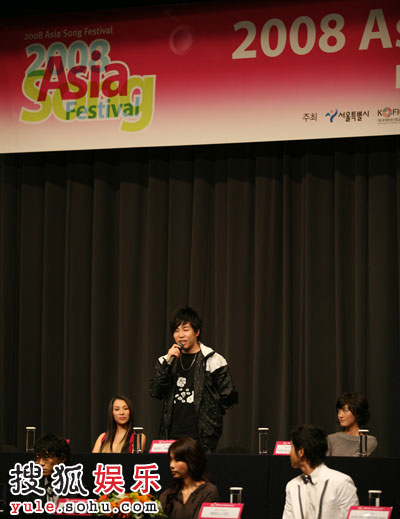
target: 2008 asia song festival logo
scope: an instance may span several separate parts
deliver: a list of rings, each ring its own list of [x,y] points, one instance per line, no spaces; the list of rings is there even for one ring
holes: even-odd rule
[[[126,62],[110,59],[111,44],[105,39],[96,39],[89,45],[81,40],[73,42],[68,48],[63,42],[54,42],[47,48],[40,43],[33,43],[26,48],[27,57],[34,59],[27,68],[22,83],[22,93],[32,103],[22,107],[20,114],[20,121],[26,123],[41,123],[53,116],[64,123],[120,120],[120,130],[126,132],[135,132],[143,130],[150,125],[154,113],[156,76],[132,74]]]

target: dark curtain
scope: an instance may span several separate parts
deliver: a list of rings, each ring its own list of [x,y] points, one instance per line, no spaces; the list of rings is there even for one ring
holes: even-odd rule
[[[0,445],[24,447],[25,426],[37,426],[39,435],[50,431],[70,438],[73,451],[89,451],[97,435],[105,429],[106,406],[112,394],[125,393],[134,400],[136,424],[144,427],[149,439],[156,439],[162,405],[148,396],[148,384],[157,358],[170,346],[169,321],[174,308],[190,303],[203,316],[202,340],[227,358],[240,398],[239,405],[227,414],[219,449],[256,452],[257,426],[270,426],[270,448],[276,440],[288,439],[290,427],[300,422],[318,423],[330,433],[337,430],[335,407],[337,395],[346,390],[365,393],[371,405],[370,432],[379,438],[378,455],[400,455],[396,434],[398,428],[399,362],[400,136],[209,146],[2,155],[0,195],[0,310],[1,394]]]

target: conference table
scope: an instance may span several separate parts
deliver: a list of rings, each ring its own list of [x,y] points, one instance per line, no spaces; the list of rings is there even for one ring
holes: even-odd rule
[[[229,454],[208,454],[208,472],[211,479],[219,488],[221,502],[229,502],[229,489],[233,486],[243,487],[242,501],[244,505],[242,519],[281,519],[284,505],[286,483],[301,472],[291,467],[288,456]],[[368,490],[373,489],[382,490],[381,506],[398,506],[400,493],[400,458],[360,458],[328,457],[325,462],[329,467],[343,472],[351,476],[357,488],[361,505],[368,505]],[[160,477],[159,481],[163,491],[171,481],[167,454],[106,454],[74,453],[71,464],[83,464],[82,484],[92,493],[94,488],[94,472],[98,463],[104,466],[109,464],[122,466],[126,492],[135,483],[133,478],[135,465],[157,464],[156,472]],[[33,459],[28,453],[0,453],[0,484],[8,486],[9,472],[17,462],[24,464]],[[392,515],[393,519],[398,517],[397,508]],[[7,500],[17,500],[8,493]],[[90,497],[95,497],[93,493]]]

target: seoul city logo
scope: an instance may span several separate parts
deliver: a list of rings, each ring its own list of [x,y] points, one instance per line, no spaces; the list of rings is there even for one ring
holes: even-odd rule
[[[335,110],[332,109],[324,115],[327,117],[329,117],[330,123],[333,123],[333,119],[337,116],[338,112],[338,111],[337,107]]]

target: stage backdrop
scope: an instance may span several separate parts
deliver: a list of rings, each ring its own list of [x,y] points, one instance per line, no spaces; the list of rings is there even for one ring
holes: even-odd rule
[[[371,405],[370,431],[379,438],[378,456],[400,456],[400,445],[395,434],[400,428],[399,395],[400,136],[241,144],[0,155],[0,444],[24,446],[25,425],[37,425],[39,433],[54,432],[71,439],[73,452],[88,451],[105,426],[107,404],[111,395],[122,392],[134,399],[135,423],[144,427],[149,439],[157,438],[162,404],[149,396],[148,387],[157,357],[165,353],[172,341],[167,325],[175,307],[189,303],[203,315],[203,340],[227,358],[239,393],[239,404],[227,413],[220,449],[256,451],[258,426],[271,427],[271,442],[288,439],[290,427],[300,422],[318,423],[331,433],[337,429],[336,398],[343,391],[354,390],[366,393]]]
[[[0,152],[11,152],[86,149],[283,140],[397,134],[400,128],[400,3],[396,0],[354,0],[352,1],[254,3],[210,3],[115,11],[9,20],[2,23],[0,41],[0,109],[1,113]]]

